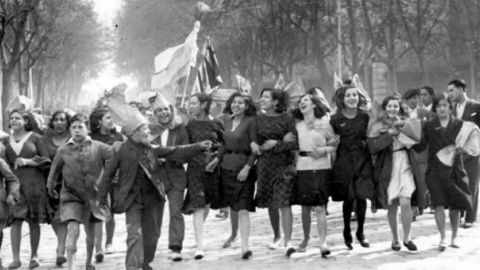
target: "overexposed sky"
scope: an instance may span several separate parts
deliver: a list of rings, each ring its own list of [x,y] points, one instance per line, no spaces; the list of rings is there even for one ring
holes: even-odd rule
[[[134,78],[127,76],[117,76],[115,73],[115,65],[113,62],[109,61],[104,69],[97,78],[89,81],[82,86],[82,92],[86,94],[81,96],[89,99],[79,100],[79,104],[89,104],[93,101],[96,101],[102,94],[105,89],[109,90],[119,83],[126,83],[128,87],[126,92],[130,92],[138,87],[138,83]],[[100,22],[113,31],[115,31],[115,17],[122,6],[123,0],[93,0],[95,5],[94,8],[98,14],[98,18]],[[152,63],[153,65],[153,58]]]

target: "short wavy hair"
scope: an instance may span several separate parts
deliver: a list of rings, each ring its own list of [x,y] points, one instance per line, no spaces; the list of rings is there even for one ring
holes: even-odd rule
[[[207,115],[210,113],[210,110],[212,102],[213,101],[211,96],[205,93],[196,93],[190,96],[192,97],[189,98],[195,97],[199,100],[200,104],[205,103],[206,103],[206,108],[205,106],[204,110]]]
[[[261,90],[260,96],[262,96],[264,92],[271,92],[272,100],[277,100],[278,102],[276,106],[274,106],[274,110],[278,113],[282,113],[286,111],[288,107],[289,101],[289,94],[281,90],[270,88],[265,88]]]
[[[58,110],[54,112],[51,117],[48,126],[49,128],[54,129],[54,124],[53,126],[56,117],[61,114],[65,114],[65,118],[67,123],[67,130],[70,126],[70,124],[69,122],[71,117],[70,114],[63,110]]]
[[[245,111],[245,116],[255,116],[257,113],[257,109],[253,100],[251,96],[245,95],[239,92],[235,92],[230,96],[226,102],[225,107],[223,110],[224,115],[225,114],[233,114],[232,109],[231,111],[231,106],[233,102],[236,97],[242,97],[246,103],[247,107]]]
[[[101,127],[101,126],[100,122],[105,115],[110,112],[107,108],[103,107],[98,107],[100,108],[96,108],[90,115],[89,118],[89,122],[90,130],[92,133],[96,133],[100,131]]]
[[[344,103],[345,96],[347,91],[351,89],[355,89],[357,92],[359,99],[358,106],[356,107],[360,109],[362,106],[366,106],[367,105],[367,101],[365,97],[361,94],[355,86],[347,85],[348,86],[343,86],[339,88],[335,91],[334,100],[333,100],[335,104],[339,111],[341,111],[346,108],[345,104]]]
[[[313,104],[315,105],[314,110],[314,116],[317,118],[321,118],[327,114],[329,109],[324,107],[326,106],[319,100],[321,99],[315,98],[312,94],[308,94],[308,93],[301,96],[297,104],[297,108],[295,108],[292,112],[293,117],[300,120],[304,120],[304,116],[302,112],[300,110],[298,106],[303,98],[306,96],[309,96]]]
[[[15,113],[16,113],[20,114],[26,123],[25,123],[24,127],[26,131],[35,131],[39,130],[38,125],[33,115],[29,112],[21,112],[20,110],[16,109],[13,109],[9,115],[9,119]],[[11,126],[9,123],[8,127],[11,128]]]

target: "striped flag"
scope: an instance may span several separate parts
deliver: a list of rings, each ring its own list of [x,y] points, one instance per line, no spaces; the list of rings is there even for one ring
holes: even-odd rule
[[[209,39],[207,39],[207,42],[205,58],[205,68],[206,74],[208,81],[209,87],[212,89],[222,84],[223,82],[221,77],[218,63],[214,48]]]

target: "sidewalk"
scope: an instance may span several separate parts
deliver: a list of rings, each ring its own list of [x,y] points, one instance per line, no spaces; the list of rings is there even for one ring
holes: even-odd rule
[[[194,241],[192,217],[186,215],[186,238],[184,242],[183,262],[172,263],[168,258],[169,252],[167,248],[168,235],[168,206],[165,214],[164,223],[156,257],[152,265],[153,269],[288,269],[463,269],[480,269],[480,223],[470,229],[460,228],[458,242],[460,249],[448,248],[443,254],[438,251],[439,236],[433,216],[428,210],[412,224],[412,237],[419,250],[416,254],[407,253],[405,246],[398,252],[392,251],[390,247],[392,241],[385,210],[380,210],[374,215],[368,209],[365,227],[365,233],[371,244],[371,248],[363,248],[355,241],[353,250],[348,250],[343,242],[343,224],[341,203],[330,203],[328,209],[330,213],[328,217],[328,244],[333,254],[327,259],[321,258],[316,229],[316,220],[312,216],[311,239],[306,253],[294,253],[291,258],[285,257],[283,248],[271,251],[267,247],[273,237],[266,209],[261,209],[251,215],[251,229],[250,244],[253,255],[249,261],[240,260],[240,238],[228,249],[221,249],[222,244],[230,234],[230,224],[228,220],[220,220],[214,217],[217,211],[211,211],[205,226],[205,241],[206,247],[205,258],[200,261],[194,260]],[[105,256],[104,262],[95,265],[98,270],[109,269],[124,269],[124,260],[126,252],[126,232],[124,215],[116,215],[117,226],[114,242],[115,254]],[[41,265],[38,269],[60,269],[55,264],[56,239],[50,225],[41,225],[42,233],[39,252]],[[300,211],[300,206],[294,206],[293,245],[298,246],[303,238]],[[30,252],[28,225],[24,223],[21,251],[22,269],[27,269]],[[9,229],[5,229],[1,256],[5,269],[12,260]],[[77,269],[84,269],[85,251],[85,235],[83,230],[78,242]],[[450,236],[449,224],[447,225],[447,240]],[[352,222],[352,230],[355,231],[356,223]]]

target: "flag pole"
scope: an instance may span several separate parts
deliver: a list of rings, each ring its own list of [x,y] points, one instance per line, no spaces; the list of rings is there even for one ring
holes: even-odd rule
[[[189,69],[186,77],[185,86],[183,90],[183,94],[181,102],[181,106],[179,107],[183,108],[184,105],[187,92],[188,85],[189,83],[189,79],[192,67],[190,66],[192,65],[189,65]]]

